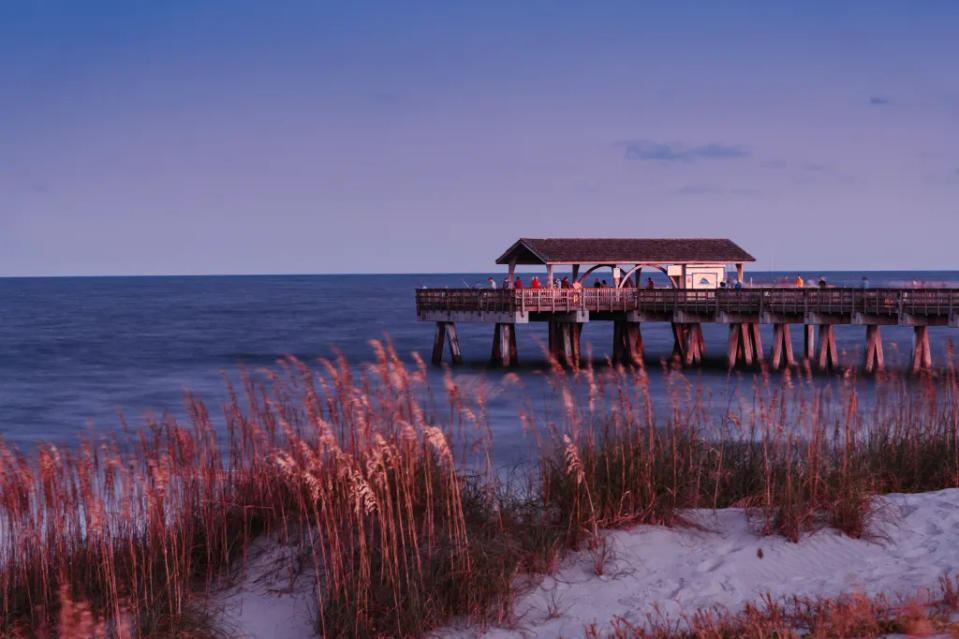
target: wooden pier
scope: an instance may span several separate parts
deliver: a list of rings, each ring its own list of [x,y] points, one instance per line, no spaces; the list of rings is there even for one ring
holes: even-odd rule
[[[706,354],[702,323],[727,324],[730,332],[726,351],[730,367],[766,361],[759,325],[773,324],[773,340],[769,364],[774,369],[798,363],[793,349],[791,326],[803,325],[803,359],[825,370],[840,366],[833,326],[843,324],[865,326],[864,368],[871,373],[885,367],[881,326],[906,326],[914,329],[911,369],[916,372],[933,367],[928,332],[929,325],[959,327],[959,289],[871,288],[842,288],[819,286],[743,287],[744,264],[756,260],[729,239],[518,239],[496,262],[509,267],[503,288],[467,289],[417,289],[416,306],[418,320],[437,323],[432,361],[439,364],[448,341],[453,362],[460,362],[461,355],[455,327],[457,322],[488,322],[494,325],[491,361],[505,367],[517,364],[516,324],[547,322],[550,357],[572,367],[579,366],[582,325],[594,321],[613,321],[612,359],[618,363],[638,363],[643,359],[642,323],[669,322],[674,340],[673,357],[679,364],[692,365],[702,361]],[[521,288],[522,278],[514,278],[517,264],[545,266],[545,287],[537,279],[532,288]],[[667,276],[671,288],[653,288],[651,277],[644,288],[641,276],[643,268],[659,270]],[[587,276],[605,268],[610,269],[611,284],[603,280],[599,288],[584,286]],[[556,267],[571,266],[571,275],[555,280]],[[727,281],[728,265],[735,267],[735,285]]]
[[[868,372],[884,368],[881,326],[913,326],[915,333],[912,369],[917,370],[933,366],[928,336],[928,326],[959,326],[959,289],[761,288],[694,290],[679,289],[606,289],[506,289],[416,289],[417,319],[437,323],[437,335],[433,353],[434,364],[442,359],[444,337],[449,341],[454,363],[461,357],[455,331],[456,322],[486,322],[494,324],[493,361],[506,367],[516,363],[516,325],[547,321],[550,355],[574,367],[579,361],[581,325],[593,321],[614,322],[613,360],[637,363],[643,354],[640,324],[651,322],[668,322],[673,326],[674,354],[686,366],[700,361],[706,352],[700,324],[716,323],[729,325],[728,360],[731,367],[765,360],[759,332],[760,324],[773,324],[773,341],[769,363],[773,368],[796,363],[791,341],[791,325],[803,325],[804,342],[803,356],[825,369],[839,366],[833,326],[839,324],[864,326],[866,343],[864,365]]]

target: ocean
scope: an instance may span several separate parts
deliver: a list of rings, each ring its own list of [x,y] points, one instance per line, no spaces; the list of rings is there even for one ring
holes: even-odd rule
[[[308,362],[334,356],[337,349],[358,366],[374,357],[368,340],[388,336],[404,359],[417,350],[428,359],[435,326],[415,319],[414,289],[421,286],[454,288],[484,284],[491,274],[500,282],[503,272],[469,274],[0,278],[0,437],[22,448],[39,441],[69,443],[92,425],[100,433],[118,426],[121,411],[133,426],[147,413],[183,415],[183,396],[187,388],[205,400],[213,414],[224,395],[223,374],[235,375],[241,366],[250,369],[272,366],[287,353]],[[461,324],[457,327],[465,362],[453,372],[463,383],[499,384],[505,372],[488,367],[493,326],[486,324]],[[546,324],[535,323],[517,327],[520,366],[515,371],[528,391],[550,401],[544,380]],[[704,325],[708,364],[687,374],[715,393],[727,392],[741,374],[730,376],[725,367],[726,326]],[[643,324],[642,331],[654,393],[663,392],[659,360],[671,354],[672,338],[668,324]],[[872,287],[910,285],[915,279],[929,286],[959,286],[959,271],[942,272],[868,272]],[[494,436],[500,449],[509,449],[521,436],[515,407],[504,399],[491,405]],[[583,352],[588,344],[600,366],[611,349],[612,324],[598,321],[583,328]],[[912,332],[910,328],[883,327],[888,362],[895,366],[896,350],[904,363],[911,347]],[[838,345],[851,363],[863,347],[865,327],[839,326],[836,332]],[[942,361],[948,339],[959,338],[959,331],[947,328],[930,329],[934,360]],[[811,282],[824,275],[830,284],[858,286],[862,272],[802,273]],[[757,284],[796,278],[794,273],[746,273]],[[763,326],[766,352],[771,342],[771,327]],[[441,388],[441,369],[432,369],[437,388]],[[798,329],[792,333],[798,353],[802,337]]]

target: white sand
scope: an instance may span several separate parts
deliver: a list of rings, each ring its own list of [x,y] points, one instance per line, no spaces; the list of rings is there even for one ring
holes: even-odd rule
[[[605,627],[615,616],[640,624],[657,611],[673,617],[718,604],[734,611],[768,592],[775,597],[792,595],[835,596],[845,593],[910,595],[923,588],[936,587],[940,576],[959,574],[959,488],[917,495],[889,495],[876,499],[869,540],[854,540],[828,529],[806,536],[797,545],[779,537],[759,537],[741,509],[705,510],[690,513],[690,517],[708,530],[676,529],[648,526],[606,533],[608,556],[600,576],[594,572],[594,554],[585,550],[566,558],[558,571],[516,601],[516,623],[510,628],[450,628],[433,634],[436,638],[583,637],[583,627],[593,622]],[[240,631],[236,635],[259,639],[304,639],[311,636],[312,587],[301,582],[287,592],[272,592],[277,580],[258,576],[256,566],[250,568],[246,581],[224,594],[226,620]]]

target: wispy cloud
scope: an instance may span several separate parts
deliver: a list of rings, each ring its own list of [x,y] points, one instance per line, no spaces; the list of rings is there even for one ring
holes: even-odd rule
[[[626,159],[639,161],[680,162],[690,162],[698,160],[731,159],[745,158],[750,155],[748,151],[742,147],[717,143],[712,143],[696,146],[686,146],[677,144],[661,143],[648,140],[633,140],[624,143]]]
[[[742,188],[727,188],[706,184],[689,184],[673,190],[672,193],[678,195],[694,196],[699,195],[755,195],[759,192],[754,189]]]
[[[881,96],[873,96],[869,98],[869,102],[871,105],[880,106],[892,104],[889,99]]]

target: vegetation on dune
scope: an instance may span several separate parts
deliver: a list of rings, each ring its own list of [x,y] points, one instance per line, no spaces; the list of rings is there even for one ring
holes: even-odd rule
[[[919,381],[886,375],[865,392],[854,373],[821,381],[805,375],[758,376],[753,388],[722,406],[676,371],[667,371],[667,402],[652,401],[646,370],[612,367],[569,374],[555,366],[550,376],[557,409],[533,411],[528,401],[519,416],[537,459],[518,480],[504,481],[491,463],[492,437],[486,412],[489,397],[483,387],[463,388],[449,372],[439,397],[428,387],[424,362],[406,367],[389,345],[374,342],[376,363],[357,371],[341,358],[313,368],[290,358],[277,369],[243,376],[242,392],[231,391],[224,407],[225,430],[216,428],[202,402],[190,396],[186,426],[168,416],[102,440],[91,435],[71,450],[43,444],[27,454],[0,444],[0,634],[39,636],[77,618],[103,636],[177,636],[205,619],[200,597],[223,585],[254,539],[267,535],[297,545],[315,577],[317,630],[323,636],[417,636],[456,617],[508,622],[518,575],[551,571],[563,551],[599,543],[598,529],[640,523],[681,524],[683,509],[737,505],[754,509],[764,532],[795,538],[811,526],[832,525],[855,537],[864,533],[872,493],[931,490],[959,485],[959,385],[952,368]]]

